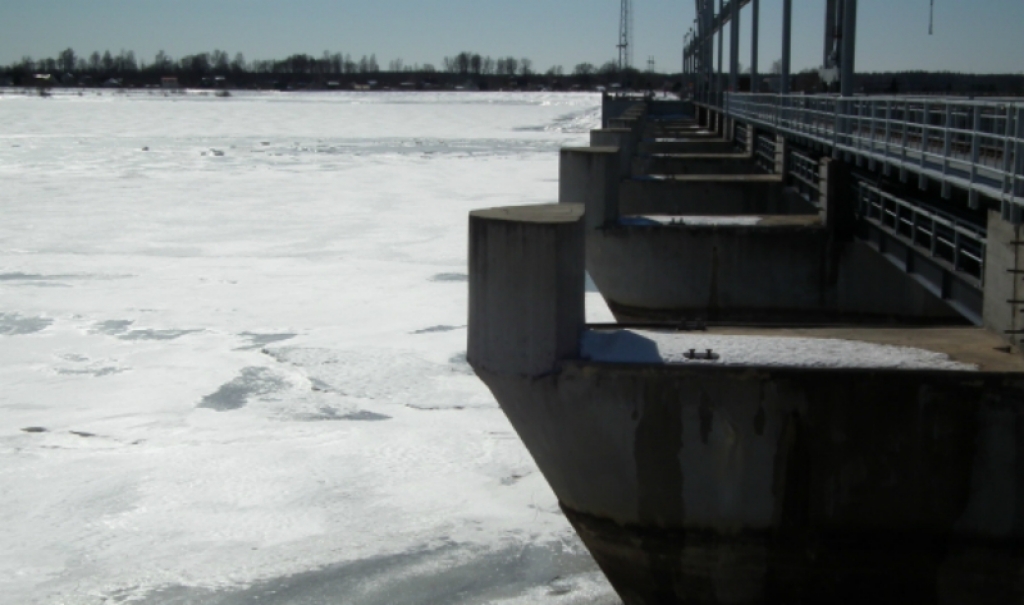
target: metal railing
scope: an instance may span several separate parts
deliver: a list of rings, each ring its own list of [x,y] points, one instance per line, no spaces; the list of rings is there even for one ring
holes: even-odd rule
[[[747,147],[749,137],[751,129],[745,124],[737,123],[735,127],[735,134],[734,139],[737,144],[742,147]]]
[[[987,240],[985,229],[928,206],[898,198],[868,183],[859,182],[857,186],[858,194],[857,212],[860,217],[868,220],[888,232],[901,237],[916,249],[925,252],[929,257],[946,262],[953,272],[973,278],[978,286],[982,284],[984,276],[984,263]]]
[[[756,136],[754,150],[754,158],[757,164],[769,172],[774,173],[776,169],[776,140],[774,136],[769,136],[759,133]]]
[[[802,196],[813,204],[820,207],[820,164],[818,160],[804,153],[791,148],[788,152],[788,176],[792,178],[792,183]]]
[[[909,172],[918,175],[922,189],[930,178],[942,184],[943,195],[948,196],[950,186],[968,190],[972,207],[978,203],[977,195],[983,195],[1017,207],[1024,206],[1024,100],[974,100],[910,97],[843,97],[820,95],[778,95],[729,93],[724,102],[727,116],[776,132],[822,146],[836,157],[850,156],[859,164],[865,162],[872,168],[879,163],[887,174],[895,168],[905,180]]]

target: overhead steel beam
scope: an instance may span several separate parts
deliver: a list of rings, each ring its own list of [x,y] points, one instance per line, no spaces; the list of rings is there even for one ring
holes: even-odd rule
[[[759,92],[759,86],[757,85],[758,77],[759,43],[759,22],[760,0],[752,0],[751,31],[751,41],[750,92],[755,93]]]
[[[732,14],[730,21],[730,59],[729,82],[729,92],[738,92],[738,85],[740,66],[739,54],[740,42],[740,5],[736,0],[732,0],[729,7]]]
[[[855,90],[855,63],[856,41],[857,9],[857,0],[844,0],[843,5],[842,25],[841,54],[840,94],[845,97],[852,96]]]
[[[791,53],[792,27],[792,0],[783,0],[783,30],[780,87],[779,93],[784,94],[790,94],[790,87]]]

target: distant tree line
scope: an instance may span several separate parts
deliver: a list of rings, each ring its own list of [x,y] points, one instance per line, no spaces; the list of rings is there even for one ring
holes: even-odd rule
[[[36,60],[27,56],[7,66],[0,66],[0,84],[39,85],[41,81],[64,86],[156,86],[163,78],[175,77],[182,86],[265,87],[311,87],[344,86],[373,80],[382,86],[445,86],[466,85],[481,89],[513,87],[545,86],[560,89],[618,85],[644,89],[677,86],[678,77],[632,69],[620,70],[614,61],[609,61],[598,67],[590,63],[579,63],[568,74],[558,65],[539,74],[530,58],[511,56],[495,58],[472,52],[463,52],[443,58],[438,69],[433,63],[406,63],[401,59],[393,59],[382,69],[375,54],[358,56],[326,51],[320,56],[296,54],[280,59],[247,61],[242,52],[232,55],[222,50],[172,57],[161,49],[148,64],[128,49],[113,55],[109,50],[85,55],[68,48],[59,52],[56,57]]]
[[[176,60],[161,49],[150,64],[137,60],[134,52],[122,50],[118,55],[114,55],[108,50],[102,54],[95,52],[88,56],[76,54],[73,49],[69,48],[58,53],[57,57],[37,60],[26,57],[2,69],[8,73],[40,73],[106,76],[113,75],[124,75],[143,72],[171,75],[225,75],[246,73],[322,74],[376,73],[380,71],[375,55],[363,56],[357,60],[346,54],[325,52],[319,58],[304,54],[296,54],[281,60],[261,60],[247,62],[242,53],[236,53],[232,59],[227,52],[220,50],[187,55]]]

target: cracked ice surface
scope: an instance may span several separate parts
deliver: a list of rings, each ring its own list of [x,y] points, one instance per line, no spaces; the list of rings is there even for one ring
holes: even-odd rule
[[[0,174],[4,220],[0,223],[0,435],[0,604],[234,603],[616,603],[614,595],[558,510],[556,501],[494,400],[465,364],[467,213],[474,208],[555,201],[558,147],[585,142],[585,131],[598,124],[598,96],[562,94],[236,94],[228,100],[198,95],[60,93],[44,100],[4,91],[0,98]],[[597,293],[587,292],[592,320],[609,319]]]

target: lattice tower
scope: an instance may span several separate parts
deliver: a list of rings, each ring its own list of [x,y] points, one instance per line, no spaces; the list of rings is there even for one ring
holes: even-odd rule
[[[619,51],[618,64],[619,69],[623,70],[632,66],[633,15],[632,0],[621,0],[620,17],[619,40],[617,47]]]

